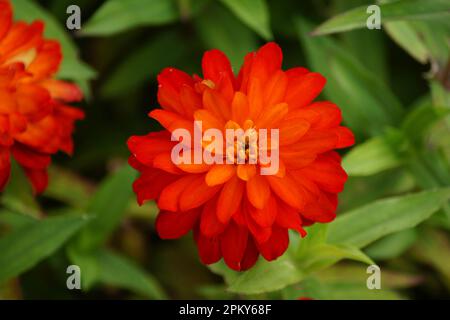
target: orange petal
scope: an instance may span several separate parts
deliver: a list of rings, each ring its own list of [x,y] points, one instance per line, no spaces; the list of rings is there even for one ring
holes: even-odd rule
[[[288,113],[288,105],[285,103],[278,103],[280,104],[272,105],[269,107],[264,109],[262,113],[258,118],[255,123],[257,128],[276,128],[278,122],[282,120]]]
[[[264,101],[265,105],[271,106],[280,103],[284,101],[285,96],[288,82],[288,78],[282,70],[278,70],[269,80],[266,84],[264,91]]]
[[[265,83],[270,76],[275,72],[281,68],[282,60],[282,51],[280,47],[274,42],[270,42],[260,48],[256,53],[253,63],[251,73],[251,80],[249,81],[254,81],[256,78]]]
[[[212,187],[208,186],[205,181],[205,177],[204,173],[199,175],[196,175],[196,177],[185,189],[181,195],[179,200],[180,210],[183,211],[189,210],[200,206],[210,199],[220,190],[220,186],[216,186]]]
[[[152,118],[156,120],[165,128],[169,131],[172,132],[177,129],[185,129],[189,131],[193,135],[193,124],[192,122],[177,114],[172,112],[160,109],[155,109],[150,112],[149,115]]]
[[[236,122],[242,126],[245,120],[248,119],[249,113],[249,106],[247,96],[241,92],[236,92],[233,99],[232,104],[232,119]]]
[[[183,172],[173,163],[171,156],[171,153],[161,153],[154,157],[153,162],[153,167],[160,169],[167,172],[175,174],[179,174]]]
[[[83,94],[81,90],[74,84],[58,80],[52,79],[48,79],[42,83],[42,86],[49,91],[52,98],[66,102],[77,102],[82,100]]]
[[[299,210],[303,207],[304,203],[303,196],[301,190],[297,186],[295,181],[288,175],[282,178],[267,175],[266,178],[269,183],[271,188],[278,197],[289,205]]]
[[[240,206],[243,192],[244,188],[244,182],[237,178],[237,176],[234,176],[224,185],[220,194],[217,204],[217,211],[218,219],[223,223],[227,223],[230,219],[236,212]]]
[[[227,102],[217,90],[206,89],[203,95],[203,105],[205,109],[210,111],[214,116],[223,121],[229,119],[231,115],[230,108],[229,104]]]
[[[251,81],[248,94],[249,106],[249,117],[250,119],[254,119],[258,117],[258,116],[261,112],[263,108],[263,92],[261,83],[259,79],[257,78],[256,78]]]
[[[296,119],[285,119],[280,125],[280,146],[288,145],[296,142],[306,134],[310,127],[310,124],[304,120]]]
[[[222,164],[217,164],[213,166],[212,166],[206,175],[205,180],[207,185],[209,186],[213,186],[222,184],[226,182],[235,174],[236,170],[236,169],[234,165]]]
[[[253,164],[238,164],[237,167],[237,176],[241,179],[245,181],[247,181],[251,179],[256,173],[256,166]]]
[[[176,165],[177,167],[183,171],[190,173],[202,173],[207,171],[210,170],[211,166],[212,165],[207,164],[204,162],[203,162],[199,164],[191,163],[181,163]],[[193,156],[190,158],[193,159]]]
[[[221,130],[223,129],[225,124],[224,123],[222,119],[220,119],[214,115],[211,111],[205,109],[201,109],[196,111],[195,110],[194,117],[196,121],[201,121],[202,123],[202,131],[206,131],[208,129],[217,129]]]
[[[174,211],[178,211],[179,206],[178,205],[179,199],[183,191],[185,191],[188,186],[196,179],[196,175],[187,175],[173,182],[165,187],[161,192],[158,199],[158,207],[162,210]]]
[[[278,213],[277,207],[277,203],[274,197],[271,196],[264,207],[261,209],[254,208],[250,207],[249,211],[253,219],[262,227],[268,227],[272,226]]]
[[[270,188],[268,183],[266,179],[262,176],[257,174],[252,177],[246,184],[247,197],[251,204],[255,207],[260,209],[264,208],[270,196]]]

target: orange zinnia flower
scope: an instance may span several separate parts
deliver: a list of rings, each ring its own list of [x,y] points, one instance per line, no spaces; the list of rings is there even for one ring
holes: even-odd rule
[[[43,39],[44,24],[38,21],[31,24],[23,22],[13,22],[13,14],[11,6],[8,0],[0,0],[0,191],[5,187],[10,174],[10,157],[12,156],[24,170],[33,185],[35,192],[40,193],[46,188],[48,179],[46,170],[51,161],[50,156],[60,150],[71,155],[73,147],[71,137],[75,120],[83,118],[83,111],[68,106],[64,103],[82,100],[82,93],[75,85],[51,78],[58,70],[62,57],[59,42]]]
[[[168,239],[179,238],[192,229],[201,260],[206,264],[215,263],[223,257],[226,264],[234,270],[245,270],[254,265],[260,253],[266,260],[274,260],[285,252],[289,244],[288,229],[293,229],[306,236],[303,226],[317,222],[324,223],[334,220],[337,203],[337,194],[342,191],[347,176],[340,164],[341,158],[333,149],[351,146],[354,142],[353,134],[347,128],[340,126],[341,112],[337,106],[329,102],[313,102],[325,85],[325,77],[301,67],[282,71],[282,50],[274,43],[268,43],[256,52],[248,54],[238,75],[234,74],[226,56],[218,50],[212,50],[205,53],[202,60],[203,78],[196,75],[192,77],[181,71],[171,68],[163,70],[158,77],[159,84],[158,99],[162,108],[150,112],[150,116],[158,121],[166,130],[142,136],[134,136],[129,139],[128,146],[131,151],[130,164],[142,174],[133,184],[139,203],[155,198],[160,211],[155,224],[161,238]],[[178,143],[171,140],[171,132],[180,128],[193,132],[194,120],[202,121],[202,129],[215,128],[223,131],[228,128],[261,129],[279,129],[279,169],[275,175],[260,175],[261,163],[221,164],[174,164],[171,159],[171,150]],[[205,148],[208,144],[203,140],[201,145]]]

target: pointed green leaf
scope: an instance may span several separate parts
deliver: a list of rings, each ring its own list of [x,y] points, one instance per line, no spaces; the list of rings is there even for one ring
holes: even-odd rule
[[[247,26],[243,24],[227,10],[218,5],[211,5],[208,9],[208,13],[200,16],[195,20],[195,24],[197,32],[205,45],[209,49],[215,48],[224,52],[229,58],[234,70],[239,70],[240,66],[244,60],[244,56],[249,52],[255,51],[257,47],[256,36]]]
[[[191,7],[187,8],[178,8],[179,1],[171,0],[152,0],[148,1],[138,0],[107,0],[103,4],[86,23],[82,28],[81,34],[85,36],[108,36],[129,30],[136,27],[149,26],[158,26],[176,22],[180,17],[184,19],[189,18],[185,15],[194,15],[201,10],[208,0],[198,0],[190,2]]]
[[[265,0],[221,0],[221,2],[231,10],[235,15],[256,32],[262,37],[266,40],[272,39],[273,37],[270,27],[269,15],[269,11]]]
[[[429,0],[425,1],[419,0],[400,0],[396,1],[380,4],[381,20],[382,23],[394,21],[420,19],[434,19],[440,16],[449,16],[450,10],[450,2],[446,0]],[[368,5],[365,5],[340,14],[332,18],[321,25],[313,32],[316,35],[322,35],[366,27],[366,23],[368,18],[373,12],[367,12]]]
[[[210,269],[214,272],[223,276],[228,286],[228,290],[235,293],[252,294],[257,294],[279,290],[289,285],[299,282],[304,276],[302,272],[298,269],[293,261],[289,256],[290,255],[286,253],[275,261],[269,262],[261,258],[252,268],[247,271],[238,273],[229,269],[222,261],[210,266]]]
[[[39,217],[41,213],[39,206],[35,198],[30,181],[27,178],[22,168],[13,160],[11,163],[11,169],[10,180],[1,194],[0,203],[10,210],[19,213],[35,217]]]
[[[441,189],[425,191],[403,196],[393,197],[376,201],[346,213],[341,214],[334,222],[330,224],[328,238],[328,243],[345,244],[361,248],[389,234],[413,227],[430,217],[436,211],[441,208],[444,203],[450,199],[450,189]]]
[[[116,67],[103,85],[101,91],[101,95],[105,97],[112,98],[128,93],[138,88],[144,81],[149,80],[156,76],[161,70],[169,65],[175,65],[180,58],[187,53],[188,49],[178,34],[174,32],[166,32],[159,35],[135,50],[120,63]]]
[[[38,222],[26,224],[19,228],[9,233],[0,240],[0,283],[1,283],[26,271],[31,268],[39,262],[52,254],[57,250],[76,232],[87,222],[87,216],[75,215],[66,215],[48,218]]]
[[[166,295],[155,278],[154,278],[143,270],[136,264],[130,260],[113,252],[103,250],[98,253],[97,259],[99,268],[98,281],[104,284],[111,285],[121,288],[128,289],[152,299],[167,299]]]
[[[295,21],[298,34],[305,49],[307,58],[313,71],[322,73],[328,80],[324,90],[326,97],[338,105],[343,110],[343,117],[348,125],[359,135],[380,135],[386,126],[396,126],[403,116],[404,110],[398,99],[376,74],[372,73],[341,44],[330,37],[310,37],[309,32],[312,28],[311,24],[299,16]]]
[[[342,164],[346,172],[351,176],[366,176],[371,175],[400,166],[403,162],[400,152],[406,148],[406,143],[401,133],[394,131],[387,132],[387,134],[370,139],[352,149],[344,158]]]
[[[136,172],[130,166],[125,166],[105,179],[87,206],[87,211],[96,217],[83,230],[76,239],[80,249],[84,251],[96,248],[105,242],[120,222],[127,207],[132,194],[132,183],[136,176]]]

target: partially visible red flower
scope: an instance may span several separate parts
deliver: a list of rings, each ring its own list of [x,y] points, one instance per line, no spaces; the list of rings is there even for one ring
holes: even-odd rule
[[[11,157],[21,166],[32,183],[35,192],[40,193],[46,188],[48,181],[47,168],[51,161],[51,155],[60,150],[70,154],[74,150],[71,136],[74,128],[74,121],[83,118],[84,114],[81,110],[68,106],[67,103],[79,101],[84,97],[77,86],[52,78],[58,69],[62,59],[61,49],[58,42],[43,38],[44,24],[39,21],[29,24],[19,21],[14,23],[12,8],[8,0],[0,0],[0,191],[4,188],[8,181],[10,173]]]
[[[223,257],[226,264],[234,270],[245,270],[253,266],[261,254],[266,260],[274,260],[285,252],[289,242],[288,229],[293,229],[305,236],[304,226],[317,222],[324,223],[334,220],[337,203],[337,194],[342,191],[347,176],[341,166],[341,158],[334,149],[348,147],[354,143],[354,135],[346,128],[341,126],[341,110],[331,102],[313,102],[323,89],[326,81],[323,76],[300,67],[282,71],[282,50],[274,43],[268,43],[257,51],[246,56],[242,67],[237,76],[233,72],[229,61],[223,53],[217,50],[205,52],[202,63],[203,78],[196,75],[192,77],[181,71],[171,68],[163,70],[158,77],[159,86],[158,99],[162,109],[153,110],[149,115],[165,127],[164,131],[151,133],[144,136],[134,136],[129,139],[128,146],[132,154],[128,162],[142,174],[134,183],[133,187],[140,205],[146,200],[155,199],[160,211],[155,224],[160,237],[166,239],[180,238],[192,229],[201,260],[206,264],[215,263]],[[171,151],[176,142],[171,142],[171,132],[180,128],[193,132],[194,120],[203,121],[202,129],[215,128],[223,131],[227,128],[262,129],[279,129],[279,169],[276,175],[260,175],[261,163],[253,164],[249,161],[243,164],[175,164],[171,160]],[[209,145],[203,140],[200,144],[205,148]]]

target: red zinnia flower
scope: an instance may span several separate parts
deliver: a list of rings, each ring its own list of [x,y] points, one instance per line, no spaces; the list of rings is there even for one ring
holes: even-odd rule
[[[38,21],[31,24],[20,22],[13,22],[13,14],[11,6],[8,0],[0,0],[0,191],[5,187],[10,174],[10,157],[12,156],[24,170],[37,193],[41,192],[46,188],[48,179],[46,170],[51,161],[50,156],[60,150],[71,155],[73,147],[71,136],[75,120],[83,118],[83,111],[68,106],[64,103],[82,100],[82,94],[76,85],[51,78],[58,70],[62,57],[59,42],[43,39],[44,24]]]
[[[349,129],[340,126],[341,112],[337,106],[329,102],[313,102],[327,82],[324,77],[300,67],[282,71],[282,50],[274,43],[269,43],[256,52],[248,54],[238,75],[234,74],[226,56],[218,50],[212,50],[205,53],[202,62],[203,78],[196,75],[192,77],[181,71],[171,68],[163,70],[158,77],[159,84],[158,99],[162,108],[150,112],[150,116],[158,121],[166,130],[142,136],[134,136],[129,139],[128,146],[132,153],[130,164],[142,174],[133,185],[139,203],[154,198],[161,210],[157,218],[156,229],[161,238],[170,239],[181,237],[192,229],[201,259],[205,264],[215,263],[223,257],[227,265],[234,270],[245,270],[253,266],[260,254],[267,260],[274,260],[285,252],[288,246],[288,229],[297,230],[302,236],[306,235],[303,226],[318,222],[324,223],[334,220],[337,203],[337,194],[342,191],[347,176],[340,164],[340,156],[333,149],[351,146],[355,140]],[[202,129],[215,128],[222,130],[228,128],[279,129],[279,169],[277,175],[260,175],[261,164],[174,164],[171,160],[171,151],[176,142],[171,141],[171,132],[181,127],[192,133],[195,120],[202,121]],[[203,147],[208,145],[202,140]]]

